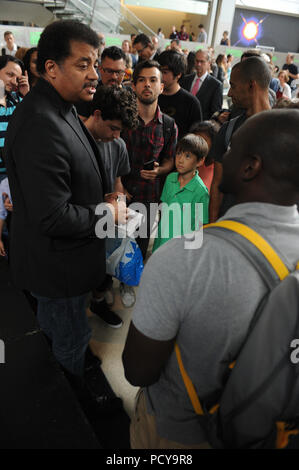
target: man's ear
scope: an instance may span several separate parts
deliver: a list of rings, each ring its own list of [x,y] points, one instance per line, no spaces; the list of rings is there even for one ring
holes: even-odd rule
[[[57,75],[57,68],[59,67],[57,63],[53,60],[52,59],[48,59],[45,63],[45,71],[48,76],[52,79],[55,79]]]
[[[102,118],[101,111],[102,110],[96,109],[93,113],[94,118],[98,121],[98,120]]]
[[[244,161],[242,172],[243,180],[245,181],[249,181],[257,177],[262,170],[262,160],[259,155],[249,155]]]

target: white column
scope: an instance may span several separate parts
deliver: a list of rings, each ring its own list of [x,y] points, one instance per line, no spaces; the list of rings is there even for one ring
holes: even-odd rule
[[[236,0],[223,0],[218,2],[218,6],[217,13],[214,24],[213,33],[213,45],[214,47],[220,44],[221,39],[224,31],[228,31],[230,36],[232,26],[234,17]],[[210,32],[212,29],[212,23],[211,21]],[[212,6],[212,12],[213,10],[213,4]],[[213,0],[214,4],[215,0]]]

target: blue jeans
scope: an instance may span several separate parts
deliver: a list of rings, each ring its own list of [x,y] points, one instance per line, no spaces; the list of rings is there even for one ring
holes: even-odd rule
[[[85,309],[87,295],[69,298],[55,299],[42,297],[33,293],[32,295],[37,299],[38,303],[37,320],[42,330],[51,341],[53,354],[57,360],[66,370],[75,375],[83,377],[84,371],[85,354],[91,335],[91,329],[89,326]]]

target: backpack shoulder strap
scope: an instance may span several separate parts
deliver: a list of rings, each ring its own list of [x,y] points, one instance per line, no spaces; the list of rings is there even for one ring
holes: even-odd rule
[[[280,281],[284,279],[289,273],[288,269],[276,252],[264,238],[255,231],[246,225],[236,220],[225,220],[204,226],[204,229],[208,231],[212,228],[212,233],[226,239],[237,247],[249,260],[256,268],[261,275],[270,290]],[[183,364],[180,350],[177,342],[175,345],[175,351],[181,374],[188,394],[196,414],[201,415],[205,414],[193,384],[185,369]],[[236,237],[231,236],[236,234]]]
[[[162,152],[163,152],[168,145],[169,142],[171,137],[172,129],[174,128],[175,120],[166,114],[164,112],[162,115],[163,124],[163,128],[164,144]]]
[[[234,128],[237,121],[239,117],[238,115],[237,117],[233,118],[229,121],[225,135],[225,146],[227,149],[230,143]]]

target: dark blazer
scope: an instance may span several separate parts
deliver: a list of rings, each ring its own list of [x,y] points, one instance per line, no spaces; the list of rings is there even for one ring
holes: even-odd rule
[[[14,208],[12,218],[10,240],[10,264],[14,281],[18,287],[49,298],[61,298],[79,296],[100,285],[105,275],[105,242],[95,237],[95,226],[98,218],[95,214],[95,207],[103,201],[106,184],[104,168],[95,142],[83,124],[74,114],[72,105],[64,101],[52,86],[41,78],[37,84],[24,99],[11,118],[6,136],[5,157]]]
[[[203,120],[209,120],[214,113],[222,109],[223,97],[223,87],[222,83],[212,76],[208,75],[201,86],[196,96],[200,102],[202,109],[203,116]],[[191,88],[193,81],[195,77],[195,72],[182,78],[180,82],[181,86],[187,90],[191,92]]]

